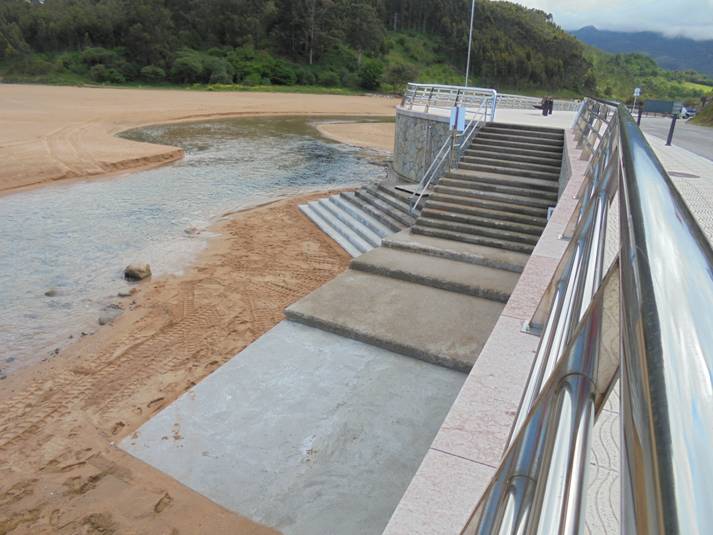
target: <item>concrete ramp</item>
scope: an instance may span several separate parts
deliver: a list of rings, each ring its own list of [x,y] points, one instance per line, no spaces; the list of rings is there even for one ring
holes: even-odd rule
[[[466,377],[461,373],[285,320],[153,418],[120,444],[122,448],[227,508],[290,535],[350,534],[380,534],[425,454]]]

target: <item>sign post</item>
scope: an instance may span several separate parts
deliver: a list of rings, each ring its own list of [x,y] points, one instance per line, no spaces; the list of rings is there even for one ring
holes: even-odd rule
[[[633,110],[635,110],[638,97],[640,97],[641,93],[641,89],[638,87],[637,86],[634,90],[634,95],[633,93],[634,99]]]

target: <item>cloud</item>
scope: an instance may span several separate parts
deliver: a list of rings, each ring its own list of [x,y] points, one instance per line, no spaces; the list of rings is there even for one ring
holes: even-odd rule
[[[713,0],[677,0],[675,3],[669,0],[512,0],[525,6],[539,9],[552,14],[556,23],[568,30],[578,29],[584,26],[593,25],[600,29],[626,31],[650,31],[661,32],[668,36],[683,36],[695,39],[713,39]]]

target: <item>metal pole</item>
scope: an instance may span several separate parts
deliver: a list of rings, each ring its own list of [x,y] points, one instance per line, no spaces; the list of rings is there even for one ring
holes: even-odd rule
[[[465,87],[468,87],[469,74],[470,68],[471,56],[472,40],[473,28],[475,9],[475,0],[472,0],[471,12],[470,25],[468,46],[468,50],[467,63],[465,77]]]
[[[671,146],[674,133],[675,126],[676,124],[677,116],[678,115],[674,114],[672,116],[672,120],[666,144],[666,146]]]

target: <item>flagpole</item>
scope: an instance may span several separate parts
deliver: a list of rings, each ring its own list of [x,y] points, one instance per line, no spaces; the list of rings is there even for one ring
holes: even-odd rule
[[[473,28],[475,9],[475,0],[472,0],[469,35],[467,63],[465,77],[465,87],[468,87],[469,73],[470,69],[471,55],[472,40]]]

